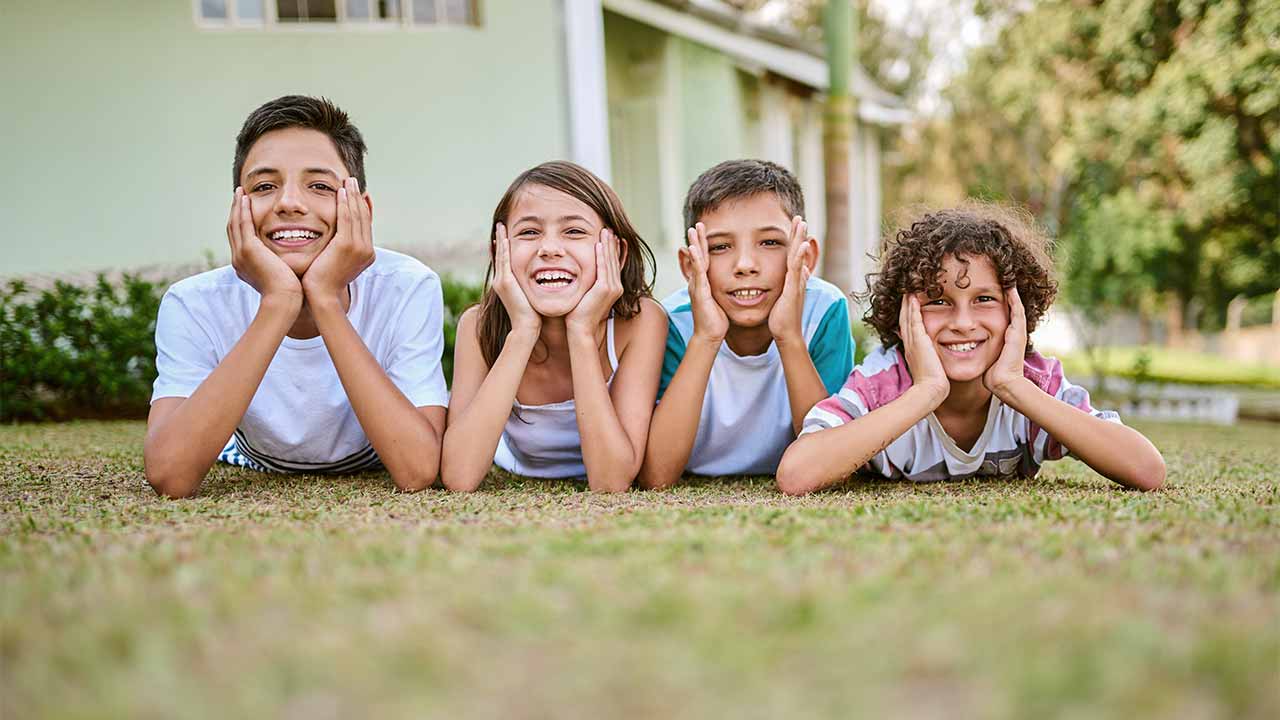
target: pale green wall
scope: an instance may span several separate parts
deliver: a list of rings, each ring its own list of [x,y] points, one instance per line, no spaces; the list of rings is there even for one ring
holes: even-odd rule
[[[438,254],[451,245],[483,247],[492,208],[515,173],[542,160],[568,156],[559,0],[486,0],[482,5],[483,26],[382,32],[207,30],[196,27],[191,0],[59,0],[55,2],[5,3],[0,11],[0,127],[10,179],[0,201],[4,225],[0,274],[68,271],[196,261],[206,249],[226,259],[225,220],[230,198],[234,137],[246,114],[264,101],[286,93],[323,94],[347,109],[362,131],[370,148],[366,166],[375,206],[375,243]]]
[[[683,244],[682,210],[685,193],[697,175],[720,161],[756,155],[758,129],[753,120],[755,79],[742,73],[730,58],[720,52],[659,31],[613,13],[605,13],[605,29],[613,185],[626,205],[629,215],[659,260],[655,295],[662,296],[684,285],[676,262],[676,249]]]

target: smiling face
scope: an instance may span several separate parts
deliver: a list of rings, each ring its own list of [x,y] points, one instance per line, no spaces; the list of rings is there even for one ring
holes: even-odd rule
[[[942,274],[939,278],[942,290],[941,297],[929,298],[923,293],[917,293],[924,327],[933,342],[947,376],[953,382],[968,382],[981,379],[986,370],[994,364],[1002,349],[1005,331],[1009,323],[1009,312],[1000,280],[992,263],[986,256],[966,256],[967,267],[952,254],[943,258]]]
[[[343,182],[350,174],[329,137],[317,130],[294,127],[264,133],[253,145],[246,156],[240,180],[250,201],[255,230],[265,245],[284,260],[300,278],[332,238],[336,230],[337,192]]]
[[[585,203],[563,192],[542,185],[532,184],[521,189],[506,220],[510,242],[512,271],[534,310],[545,317],[562,317],[572,311],[595,282],[596,274],[595,245],[604,226],[601,217]]]
[[[731,328],[767,328],[769,314],[784,286],[790,238],[791,219],[783,209],[776,195],[772,193],[760,193],[726,202],[700,217],[706,229],[709,260],[708,279],[715,300],[727,315]]]

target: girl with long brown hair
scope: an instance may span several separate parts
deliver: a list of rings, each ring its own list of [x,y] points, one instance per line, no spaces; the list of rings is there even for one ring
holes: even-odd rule
[[[443,442],[442,479],[448,489],[467,491],[476,489],[493,464],[520,475],[554,478],[586,477],[591,490],[625,491],[639,472],[656,395],[668,324],[662,308],[651,299],[645,264],[653,267],[653,254],[630,223],[614,190],[587,170],[570,162],[547,162],[520,174],[506,191],[493,214],[486,290],[479,305],[466,311],[459,320],[448,425]]]

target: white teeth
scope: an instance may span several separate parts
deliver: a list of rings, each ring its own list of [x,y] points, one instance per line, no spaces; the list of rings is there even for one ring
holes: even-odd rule
[[[973,341],[969,342],[952,344],[947,344],[946,347],[955,352],[969,352],[977,347],[978,343]]]
[[[540,284],[567,284],[573,281],[573,276],[569,273],[562,271],[538,271],[533,278]]]
[[[764,290],[754,289],[746,289],[742,290],[732,291],[730,294],[736,298],[743,299],[751,299],[763,294]]]
[[[303,238],[314,239],[319,237],[319,233],[307,230],[284,230],[271,233],[270,237],[275,240],[288,239],[298,239]]]

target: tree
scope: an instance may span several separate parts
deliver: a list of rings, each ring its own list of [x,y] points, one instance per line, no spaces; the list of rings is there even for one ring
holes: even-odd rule
[[[996,41],[973,55],[967,70],[947,92],[952,112],[921,127],[908,151],[913,170],[929,178],[936,196],[939,178],[949,178],[945,192],[1009,199],[1028,205],[1059,237],[1068,257],[1068,286],[1094,283],[1097,287],[1068,287],[1067,297],[1079,303],[1098,302],[1131,307],[1138,294],[1172,296],[1180,310],[1193,301],[1204,307],[1209,325],[1221,324],[1229,300],[1238,294],[1257,295],[1274,289],[1280,276],[1280,82],[1280,3],[1243,0],[1044,0],[1026,8],[1015,2],[983,2],[977,9],[1004,23]]]

